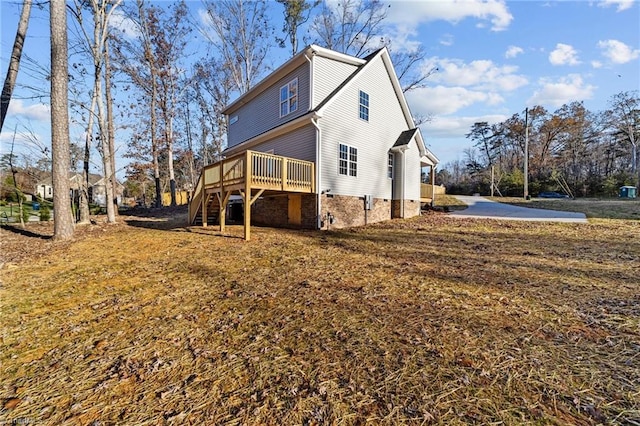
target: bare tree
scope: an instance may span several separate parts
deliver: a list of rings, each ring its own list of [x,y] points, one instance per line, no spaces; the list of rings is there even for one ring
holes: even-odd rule
[[[640,168],[638,168],[638,158],[640,155],[638,151],[638,145],[640,137],[640,99],[638,90],[637,91],[622,92],[613,96],[610,101],[610,108],[607,113],[613,133],[617,136],[621,143],[629,143],[631,150],[631,167],[636,186],[640,185]]]
[[[202,31],[214,47],[223,64],[229,69],[232,78],[238,90],[241,94],[248,91],[267,69],[266,59],[271,47],[270,42],[273,31],[267,17],[267,2],[263,0],[257,0],[248,2],[243,0],[205,0],[209,21],[209,28],[204,28]]]
[[[105,66],[107,51],[106,45],[109,34],[109,18],[123,0],[91,0],[85,1],[75,0],[75,7],[73,11],[88,46],[93,64],[93,78],[92,107],[89,113],[94,114],[93,107],[97,108],[97,114],[95,118],[98,128],[98,148],[101,153],[105,188],[105,200],[108,223],[116,223],[115,207],[113,203],[114,195],[114,189],[112,182],[115,168],[108,126],[105,99],[103,92]],[[84,24],[83,13],[83,7],[89,7],[93,17],[92,28],[87,29]],[[93,130],[92,125],[93,121],[90,116],[87,133],[92,134]],[[88,171],[85,170],[86,185],[88,186]]]
[[[372,50],[385,46],[385,41],[381,38],[383,21],[386,17],[388,5],[379,0],[345,0],[337,3],[329,2],[325,0],[322,5],[322,9],[312,22],[310,30],[315,42],[327,48],[358,57],[368,54]]]
[[[16,81],[19,68],[24,43],[28,26],[32,0],[24,0],[21,14],[9,64],[6,77],[3,86],[0,104],[0,132],[3,126],[12,94]]]
[[[67,240],[73,237],[74,225],[70,201],[69,181],[70,159],[70,152],[68,102],[68,57],[66,7],[65,0],[51,0],[50,5],[51,64],[51,130],[52,152],[52,167],[54,218],[54,240]]]

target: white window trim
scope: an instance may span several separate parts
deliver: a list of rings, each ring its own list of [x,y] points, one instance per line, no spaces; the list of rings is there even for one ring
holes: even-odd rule
[[[279,110],[280,118],[284,117],[296,111],[297,111],[299,102],[299,87],[298,78],[296,77],[290,81],[286,84],[280,87],[279,93]],[[295,83],[296,88],[295,93],[291,95],[290,87]],[[284,88],[287,92],[287,98],[283,100],[281,95]],[[296,99],[295,108],[291,110],[291,100],[295,98]],[[286,113],[283,114],[283,104],[286,105]]]
[[[338,175],[343,176],[353,177],[357,177],[357,167],[358,159],[357,148],[353,146],[346,144],[340,143],[338,151]],[[347,155],[347,160],[341,158],[341,149],[340,151],[341,146],[345,146],[347,149],[346,151]],[[346,173],[341,172],[341,161],[346,161]],[[355,161],[351,159],[351,150],[355,150],[355,157],[356,157]],[[353,176],[351,173],[352,169],[351,165],[354,165],[353,169],[355,173]]]
[[[366,92],[362,90],[359,90],[358,95],[358,115],[359,119],[364,121],[369,122],[370,114],[370,95]],[[367,96],[367,105],[366,105],[361,102],[362,98],[361,94],[363,94]],[[366,117],[368,118],[363,118],[362,115],[362,110],[363,106],[366,110]]]
[[[394,159],[394,154],[390,152],[389,154],[388,152],[387,171],[387,175],[388,179],[393,179],[394,165],[395,157]]]

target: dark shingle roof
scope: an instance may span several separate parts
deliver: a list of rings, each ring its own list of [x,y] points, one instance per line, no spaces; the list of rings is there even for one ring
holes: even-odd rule
[[[407,130],[402,132],[394,144],[393,147],[399,147],[408,145],[418,130],[417,128],[412,128],[414,129]]]

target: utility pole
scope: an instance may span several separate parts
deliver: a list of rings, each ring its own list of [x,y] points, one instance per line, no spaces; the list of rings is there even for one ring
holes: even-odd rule
[[[529,136],[528,125],[528,106],[525,110],[525,136],[524,159],[524,196],[525,200],[530,200],[528,185],[528,140]]]

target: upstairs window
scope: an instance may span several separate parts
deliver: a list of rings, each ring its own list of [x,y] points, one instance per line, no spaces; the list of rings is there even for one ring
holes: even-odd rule
[[[283,117],[297,110],[298,104],[298,79],[296,78],[280,88],[280,117]]]
[[[357,177],[357,148],[352,147],[344,144],[339,144],[339,174]]]
[[[359,91],[359,115],[360,119],[362,119],[366,121],[369,121],[369,95],[363,91]]]

